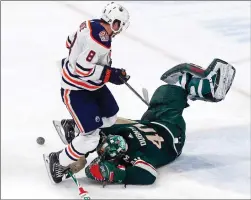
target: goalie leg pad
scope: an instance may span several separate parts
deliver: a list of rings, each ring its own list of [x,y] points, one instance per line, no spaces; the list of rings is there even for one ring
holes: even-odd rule
[[[221,60],[217,60],[214,66],[213,67],[212,72],[208,75],[215,73],[216,73],[216,80],[213,86],[212,93],[215,100],[215,101],[219,101],[223,99],[224,99],[230,88],[234,79],[236,71],[234,67],[231,65]]]
[[[231,86],[234,79],[236,70],[233,66],[226,62],[220,59],[215,58],[211,63],[206,70],[203,69],[198,66],[193,64],[185,63],[178,65],[172,68],[166,72],[161,76],[161,80],[169,84],[174,84],[180,86],[188,92],[188,97],[192,100],[201,100],[213,102],[217,102],[223,100],[228,92]]]
[[[218,102],[224,99],[230,88],[234,79],[236,70],[233,66],[222,60],[218,59],[214,59],[212,63],[209,66],[206,71],[207,77],[202,79],[194,77],[191,80],[189,84],[189,97],[193,100],[199,99],[201,100],[213,102]],[[193,90],[193,88],[197,88],[197,90]]]

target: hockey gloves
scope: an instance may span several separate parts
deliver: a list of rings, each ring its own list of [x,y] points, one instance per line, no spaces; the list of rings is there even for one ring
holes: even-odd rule
[[[125,179],[126,175],[125,167],[121,165],[117,165],[111,162],[103,160],[102,162],[99,158],[99,157],[92,161],[90,165],[85,168],[85,172],[88,179],[89,178],[95,180],[99,182],[106,183],[104,182],[113,183],[123,183],[124,179]]]
[[[104,66],[103,72],[102,72],[100,80],[101,79],[104,83],[109,82],[110,82],[114,84],[119,85],[123,84],[129,80],[130,76],[125,73],[127,72],[123,69],[120,69],[107,66]]]

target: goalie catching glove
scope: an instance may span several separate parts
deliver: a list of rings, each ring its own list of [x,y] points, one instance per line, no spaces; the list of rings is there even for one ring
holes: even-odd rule
[[[85,168],[85,172],[87,177],[94,180],[104,183],[108,182],[109,183],[123,183],[124,180],[126,176],[125,167],[121,165],[117,165],[114,163],[105,160],[101,161],[99,157],[92,161],[90,165]]]

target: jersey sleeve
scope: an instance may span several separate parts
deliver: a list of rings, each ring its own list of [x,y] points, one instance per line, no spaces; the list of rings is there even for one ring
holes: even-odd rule
[[[66,48],[70,49],[72,43],[74,39],[74,36],[76,32],[72,33],[70,36],[69,34],[66,40]]]
[[[157,173],[156,169],[151,163],[147,157],[145,156],[140,152],[136,152],[134,157],[130,158],[134,160],[131,161],[132,164],[133,165],[126,168],[126,176],[124,180],[124,184],[144,185],[153,184],[157,177]]]

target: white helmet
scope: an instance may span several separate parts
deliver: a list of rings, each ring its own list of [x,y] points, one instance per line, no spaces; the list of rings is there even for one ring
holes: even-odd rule
[[[111,28],[115,35],[116,34],[117,34],[124,30],[126,30],[130,24],[129,19],[130,18],[129,13],[124,7],[116,3],[112,2],[111,2],[104,7],[101,18],[110,25]],[[113,27],[114,22],[119,22],[119,28],[118,30],[114,30]]]

